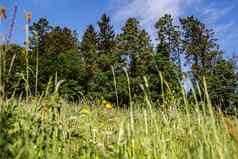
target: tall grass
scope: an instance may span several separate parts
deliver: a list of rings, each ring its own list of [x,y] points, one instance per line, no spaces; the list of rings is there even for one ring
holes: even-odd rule
[[[27,22],[25,26],[25,35],[26,33],[25,38],[26,38],[25,41],[25,53],[26,69],[26,86],[25,84],[26,92],[26,96],[28,99],[30,90],[29,79],[29,68],[30,70],[29,65],[29,43],[30,45],[29,36],[29,21],[28,23],[29,19],[28,21],[27,16],[28,13],[25,13],[26,18]]]
[[[90,158],[166,158],[170,159],[177,158],[225,158],[238,158],[238,122],[236,118],[228,117],[219,112],[209,111],[204,112],[201,108],[196,111],[184,111],[184,103],[182,98],[174,101],[166,101],[167,109],[155,109],[153,106],[151,112],[148,107],[148,101],[144,103],[133,103],[133,109],[128,110],[117,108],[108,110],[98,105],[85,106],[74,103],[69,104],[61,100],[58,102],[49,97],[39,101],[37,98],[27,102],[14,100],[8,101],[4,101],[4,105],[1,106],[0,135],[0,147],[1,149],[0,158]],[[197,107],[193,104],[188,104],[189,107]],[[205,102],[199,105],[209,106]]]
[[[128,91],[130,99],[130,105],[129,109],[115,107],[112,109],[107,109],[99,104],[89,104],[86,98],[82,104],[72,103],[68,103],[58,97],[58,92],[63,81],[55,81],[55,88],[51,94],[52,79],[50,79],[45,92],[40,98],[31,98],[31,100],[23,100],[15,98],[7,100],[3,100],[0,109],[0,158],[20,158],[24,159],[47,158],[83,158],[87,159],[96,158],[120,159],[123,158],[134,159],[141,158],[160,159],[193,158],[204,159],[208,158],[215,159],[238,158],[238,122],[237,118],[225,115],[221,112],[213,110],[207,90],[205,79],[202,91],[206,94],[203,102],[196,100],[197,95],[194,93],[195,102],[189,102],[182,84],[181,85],[181,96],[176,96],[165,91],[162,103],[154,103],[150,100],[148,79],[144,76],[144,81],[140,86],[144,94],[145,101],[138,103],[131,98],[130,78],[125,68],[124,70],[128,85]],[[161,74],[161,81],[164,81]],[[115,88],[116,90],[116,84],[114,80]]]
[[[63,158],[67,159],[74,158],[93,159],[91,158],[126,159],[138,159],[142,158],[155,159],[174,159],[178,158],[182,159],[186,158],[203,159],[234,159],[238,158],[238,122],[237,118],[230,116],[226,116],[221,112],[214,110],[210,101],[205,80],[202,86],[196,85],[199,95],[192,86],[194,102],[190,102],[181,82],[181,96],[174,96],[161,72],[158,71],[161,83],[162,103],[153,103],[150,99],[149,84],[146,76],[140,86],[144,94],[144,102],[133,101],[131,93],[131,82],[126,68],[124,70],[128,87],[129,105],[129,109],[123,109],[118,106],[117,82],[115,76],[114,68],[112,67],[113,80],[117,102],[117,106],[112,109],[107,109],[100,104],[94,104],[94,101],[88,102],[85,97],[83,104],[72,103],[68,103],[59,97],[58,93],[61,85],[65,81],[58,81],[56,75],[54,85],[51,77],[49,81],[44,93],[38,98],[34,97],[30,97],[31,93],[29,85],[29,80],[30,72],[28,55],[29,45],[29,27],[27,22],[26,27],[26,36],[25,55],[26,67],[24,79],[25,80],[26,100],[16,97],[9,99],[1,98],[0,113],[0,158],[34,159],[49,158]],[[4,86],[5,74],[11,70],[6,71],[5,54],[4,50],[1,50],[0,59],[0,76],[1,96],[4,96]],[[39,69],[38,56],[39,53],[37,49],[36,64],[35,95],[39,95],[38,88]],[[14,64],[14,58],[13,58],[9,68]],[[197,101],[198,95],[203,101]],[[204,99],[201,92],[205,92]]]
[[[238,122],[237,118],[225,115],[221,112],[214,110],[210,101],[205,80],[202,86],[197,85],[196,91],[205,93],[203,101],[198,101],[197,96],[202,97],[201,93],[198,96],[192,86],[194,102],[190,102],[187,98],[186,93],[181,82],[181,96],[177,96],[173,95],[161,72],[159,75],[161,82],[163,99],[161,103],[153,103],[150,99],[149,84],[146,76],[140,86],[144,94],[144,102],[138,103],[132,99],[130,78],[125,68],[124,70],[128,86],[128,93],[130,102],[129,109],[124,109],[115,106],[113,109],[107,109],[98,104],[89,104],[86,98],[82,104],[72,103],[68,103],[59,97],[58,93],[61,85],[64,81],[57,81],[57,72],[55,83],[50,79],[44,93],[38,98],[28,96],[27,100],[23,100],[16,97],[9,99],[1,99],[0,112],[0,158],[36,159],[39,158],[83,158],[87,159],[98,158],[118,159],[125,158],[131,159],[144,158],[155,159],[159,158],[170,159],[182,158],[215,159],[238,158]],[[113,66],[112,69],[115,91],[117,92],[117,85]],[[37,95],[37,83],[34,89]],[[29,89],[26,84],[26,92]],[[115,93],[118,102],[117,93]]]

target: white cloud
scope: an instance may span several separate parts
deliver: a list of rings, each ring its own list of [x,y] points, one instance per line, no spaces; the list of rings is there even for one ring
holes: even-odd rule
[[[152,21],[159,19],[158,18],[166,13],[176,16],[180,15],[183,11],[183,9],[186,5],[190,4],[192,0],[132,0],[125,2],[118,2],[118,0],[110,0],[114,3],[117,3],[117,8],[114,13],[114,17],[115,17],[119,20],[123,19],[126,17],[131,17],[129,16],[138,17],[145,23]]]
[[[125,20],[129,17],[135,17],[139,19],[143,27],[152,35],[152,39],[155,40],[155,32],[154,25],[157,20],[162,16],[167,13],[172,15],[176,20],[181,16],[188,15],[194,15],[196,16],[208,25],[209,28],[214,28],[217,34],[216,35],[220,40],[219,40],[225,50],[229,50],[229,46],[226,44],[232,43],[237,40],[237,36],[233,34],[231,36],[230,32],[232,31],[237,33],[237,29],[234,28],[237,24],[237,20],[228,19],[226,16],[233,12],[238,3],[234,2],[237,0],[230,1],[226,3],[223,1],[217,2],[205,0],[110,0],[110,9],[112,16],[113,23],[122,25]]]
[[[193,1],[198,1],[196,0],[127,0],[127,2],[117,2],[121,0],[111,0],[113,4],[114,3],[117,3],[117,7],[114,11],[114,16],[117,20],[121,20],[126,18],[129,17],[136,17],[140,18],[143,24],[145,24],[152,21],[158,20],[158,18],[167,13],[172,15],[176,17],[182,14],[185,7]]]
[[[154,25],[157,20],[162,16],[165,14],[170,14],[174,17],[182,16],[181,15],[185,13],[185,8],[194,3],[201,1],[202,0],[111,0],[111,5],[112,19],[114,23],[120,23],[130,17],[135,17],[139,19],[141,23],[142,26],[147,29],[147,30],[153,37],[154,33]]]

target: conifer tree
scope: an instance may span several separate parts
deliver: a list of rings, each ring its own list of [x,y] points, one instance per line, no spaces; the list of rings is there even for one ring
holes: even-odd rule
[[[164,78],[168,83],[170,88],[174,90],[176,90],[179,85],[178,84],[178,80],[180,76],[181,72],[181,61],[180,56],[182,52],[181,42],[181,38],[180,34],[179,27],[173,24],[173,19],[171,15],[166,14],[157,21],[155,25],[155,28],[157,32],[157,39],[158,43],[156,49],[157,55],[156,53],[155,58],[159,71],[161,71],[164,77]]]
[[[82,55],[85,67],[85,80],[84,84],[85,88],[84,87],[86,95],[87,94],[90,88],[90,84],[92,81],[97,68],[96,60],[97,56],[97,34],[93,26],[91,25],[89,25],[83,35],[82,40],[80,43],[80,54]]]
[[[129,66],[130,75],[133,77],[137,76],[138,70],[136,70],[136,66],[140,63],[143,64],[144,61],[145,63],[146,54],[147,52],[147,55],[152,52],[152,46],[149,34],[143,29],[141,27],[138,20],[135,18],[129,18],[126,22],[122,29],[122,33],[118,36],[118,49],[122,57],[123,55],[129,57],[130,67]]]
[[[122,32],[118,37],[117,39],[118,43],[118,50],[121,57],[125,57],[124,58],[125,63],[124,68],[126,65],[131,79],[132,86],[132,95],[135,96],[140,96],[141,90],[138,85],[143,82],[142,77],[149,73],[148,71],[148,67],[147,67],[151,61],[152,57],[151,52],[152,54],[152,46],[150,38],[148,33],[143,29],[141,27],[138,20],[135,18],[130,18],[126,21],[125,25],[122,28]]]
[[[40,18],[36,23],[35,21],[31,27],[30,25],[30,31],[32,35],[31,39],[30,37],[31,44],[31,48],[34,49],[37,47],[38,47],[40,55],[41,54],[42,54],[46,51],[44,50],[45,48],[45,37],[46,33],[51,31],[52,30],[52,26],[50,26],[48,20],[45,18]]]
[[[181,71],[182,64],[181,61],[181,57],[180,57],[183,52],[182,42],[181,37],[181,33],[178,26],[174,25],[172,16],[167,14],[162,17],[156,22],[155,27],[157,31],[157,41],[159,41],[158,45],[157,46],[157,53],[158,51],[161,55],[161,57],[168,61],[173,61]]]
[[[195,77],[197,79],[208,74],[209,68],[213,63],[211,62],[215,62],[216,58],[219,58],[222,54],[223,53],[219,51],[218,46],[216,42],[217,41],[214,37],[214,33],[213,30],[207,29],[204,24],[200,22],[197,18],[196,18],[192,16],[190,17],[181,18],[180,20],[183,30],[184,43],[185,53],[185,59],[186,59],[188,63],[192,64],[192,68],[193,74]]]
[[[111,24],[110,17],[105,14],[104,13],[98,23],[99,30],[98,34],[97,45],[97,51],[98,55],[96,59],[97,64],[99,69],[95,77],[95,81],[93,89],[94,95],[92,96],[102,97],[108,99],[114,100],[115,92],[114,94],[113,75],[111,71],[111,66],[116,64],[116,63],[118,56],[115,54],[114,50],[116,47],[115,38],[115,34],[113,28]]]
[[[235,95],[235,91],[237,87],[235,72],[235,68],[233,64],[223,58],[223,52],[219,50],[219,47],[214,36],[213,30],[207,29],[205,25],[196,18],[192,16],[190,17],[181,18],[180,20],[183,30],[185,53],[185,57],[187,61],[192,65],[191,69],[193,77],[193,81],[198,81],[202,85],[203,80],[205,77],[208,87],[208,92],[210,96],[213,100],[217,105],[220,98],[226,101],[225,103],[232,101],[234,102],[234,95],[237,99],[237,95]]]
[[[115,34],[113,30],[113,26],[110,23],[110,17],[105,14],[103,14],[99,22],[98,23],[99,28],[98,39],[98,49],[99,53],[108,54],[112,53],[112,52],[115,47]]]

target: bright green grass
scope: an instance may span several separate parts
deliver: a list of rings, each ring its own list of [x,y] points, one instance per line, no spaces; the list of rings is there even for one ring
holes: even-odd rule
[[[47,158],[51,159],[58,158],[85,158],[89,159],[98,158],[124,159],[129,158],[142,159],[140,158],[157,159],[161,159],[165,158],[170,159],[178,158],[182,159],[187,158],[212,159],[237,159],[238,157],[238,121],[235,119],[228,118],[218,113],[206,113],[196,109],[192,112],[186,113],[181,109],[175,108],[181,105],[173,101],[167,104],[172,107],[164,109],[151,110],[141,105],[133,104],[133,112],[126,109],[117,109],[107,110],[99,106],[93,106],[70,104],[63,102],[57,103],[45,100],[40,103],[35,101],[27,103],[14,101],[4,102],[1,107],[0,126],[0,158],[17,158],[28,159]]]

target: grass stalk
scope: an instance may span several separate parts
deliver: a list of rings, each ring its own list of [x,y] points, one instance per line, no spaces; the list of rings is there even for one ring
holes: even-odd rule
[[[28,100],[29,96],[29,56],[28,58],[29,50],[29,23],[26,23],[25,28],[25,33],[26,37],[25,44],[25,53],[26,69],[26,83],[25,87],[26,93],[26,97]]]
[[[114,86],[115,90],[116,100],[117,108],[119,105],[118,93],[117,88],[117,83],[115,74],[115,70],[113,66],[111,66],[111,68],[113,75]]]
[[[39,69],[39,37],[37,32],[35,32],[35,36],[36,46],[36,67],[35,65],[36,69],[36,72],[35,75],[36,73],[35,78],[35,94],[37,97],[38,91],[38,83]]]

